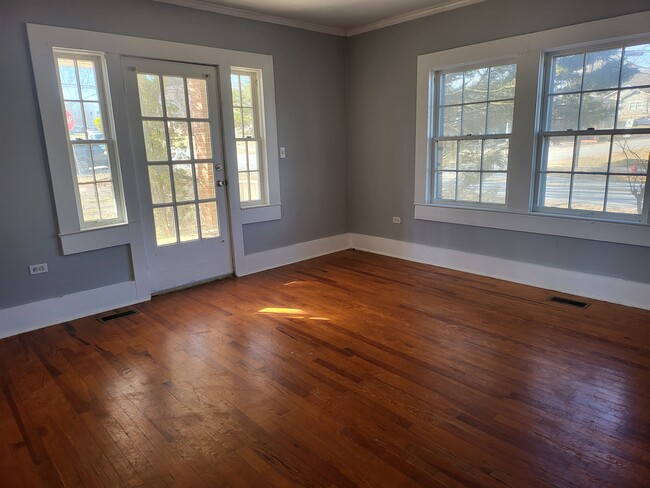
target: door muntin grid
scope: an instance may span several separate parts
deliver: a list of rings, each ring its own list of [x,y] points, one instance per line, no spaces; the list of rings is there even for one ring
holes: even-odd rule
[[[208,86],[205,78],[200,78],[149,73],[137,73],[137,80],[148,177],[156,242],[158,247],[194,241],[220,237],[215,181],[210,109],[208,105]]]

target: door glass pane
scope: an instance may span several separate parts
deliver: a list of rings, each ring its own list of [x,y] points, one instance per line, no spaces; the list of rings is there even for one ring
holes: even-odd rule
[[[192,164],[175,164],[173,167],[175,194],[175,202],[195,200],[195,196],[192,171]]]
[[[208,109],[207,92],[206,81],[202,79],[193,79],[189,78],[187,82],[189,96],[190,114],[191,118],[207,119],[209,116]]]
[[[212,163],[198,163],[196,166],[197,178],[198,198],[202,200],[205,199],[211,199],[215,198],[215,190],[214,175]]]
[[[580,172],[607,172],[609,160],[610,146],[611,136],[581,136],[577,138],[575,171]]]
[[[219,231],[216,202],[210,202],[200,203],[199,207],[201,226],[201,233],[203,238],[213,238],[219,236]]]
[[[165,100],[165,104],[167,113],[167,117],[174,118],[185,118],[187,115],[185,93],[184,79],[180,77],[163,76],[163,81]]]
[[[188,123],[179,121],[169,121],[168,123],[169,139],[170,143],[171,157],[173,161],[190,160],[189,135]]]
[[[210,122],[192,122],[192,134],[194,154],[194,159],[212,159],[212,147],[210,129]]]
[[[143,117],[163,117],[160,83],[159,75],[147,74],[138,74],[137,78],[141,112]]]
[[[181,205],[177,207],[179,228],[180,241],[183,242],[199,239],[196,209],[196,204],[191,204],[189,205]]]
[[[169,244],[173,244],[177,242],[176,231],[176,227],[173,207],[159,207],[153,209],[156,238],[157,245],[160,246]]]
[[[150,165],[148,168],[152,202],[153,204],[170,203],[172,202],[172,195],[171,182],[169,172],[169,167],[166,165]]]
[[[144,139],[147,161],[168,161],[167,146],[167,139],[165,133],[164,121],[143,120],[143,125]]]

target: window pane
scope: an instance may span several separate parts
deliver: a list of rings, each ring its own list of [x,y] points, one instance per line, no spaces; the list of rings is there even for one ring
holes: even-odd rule
[[[481,69],[470,70],[465,72],[463,99],[463,103],[483,101],[487,100],[489,69],[487,68],[479,68]]]
[[[235,74],[231,74],[232,97],[234,106],[241,106],[241,92],[239,84],[239,75]]]
[[[192,164],[174,164],[173,168],[175,199],[176,202],[194,200],[195,196],[192,171]]]
[[[450,73],[442,76],[441,87],[442,87],[441,94],[441,105],[461,104],[462,100],[463,74],[462,72],[459,73]]]
[[[259,172],[255,171],[249,172],[250,190],[250,197],[251,201],[257,201],[261,199],[260,176]]]
[[[259,171],[258,154],[258,150],[257,152],[258,144],[256,141],[247,141],[248,157],[248,169],[251,171]]]
[[[483,168],[485,170],[503,170],[507,169],[509,148],[509,139],[489,139],[484,141]]]
[[[650,128],[650,88],[635,88],[633,89],[621,90],[616,124],[617,128],[626,129]]]
[[[95,179],[97,181],[110,181],[112,178],[108,149],[107,144],[92,144],[91,149],[93,164]]]
[[[650,158],[650,135],[646,134],[632,135],[618,135],[613,138],[611,161],[611,172],[638,174],[646,174],[648,171],[648,162]]]
[[[243,137],[256,137],[254,121],[254,114],[252,108],[243,108],[242,111],[243,133]]]
[[[160,246],[168,244],[173,244],[177,242],[176,231],[176,226],[173,207],[161,207],[153,209],[156,238],[157,245]]]
[[[100,104],[96,102],[84,102],[83,104],[87,128],[88,139],[94,140],[103,139],[105,138],[103,127],[103,119]]]
[[[233,108],[235,135],[236,138],[244,138],[244,133],[242,115],[242,108]]]
[[[457,146],[457,141],[439,141],[438,144],[438,152],[437,163],[438,169],[456,170]]]
[[[626,176],[610,176],[609,181],[607,199],[607,211],[612,212],[638,215],[642,214],[643,208],[644,192],[647,180],[647,176],[637,175],[628,175]]]
[[[219,231],[216,202],[199,203],[199,209],[201,225],[201,230],[202,238],[213,238],[219,236]]]
[[[438,199],[449,200],[456,200],[456,177],[457,173],[453,172],[437,172],[437,182],[436,193]]]
[[[97,191],[101,216],[102,220],[107,220],[116,219],[118,216],[115,196],[112,182],[105,182],[101,183],[97,183]]]
[[[481,202],[500,204],[505,204],[506,188],[506,180],[507,174],[503,172],[498,173],[482,173]]]
[[[544,170],[567,171],[571,171],[572,169],[574,150],[574,144],[575,138],[572,136],[568,137],[551,137],[546,139],[546,156],[542,166]]]
[[[198,198],[201,199],[208,199],[215,198],[215,188],[213,166],[211,163],[200,163],[196,165],[197,178]]]
[[[149,74],[139,74],[137,76],[139,98],[140,102],[141,114],[144,117],[163,117],[160,83],[160,79],[157,75]]]
[[[605,91],[601,92],[583,93],[580,121],[580,129],[587,129],[591,128],[598,129],[610,129],[614,127],[617,98],[617,91]]]
[[[463,141],[459,141],[458,166],[460,170],[480,170],[481,164],[481,147],[482,145],[480,140],[465,140]]]
[[[169,121],[168,126],[171,155],[172,160],[177,161],[186,160],[190,160],[189,135],[188,123],[179,121]]]
[[[207,119],[209,116],[208,107],[207,88],[206,81],[202,79],[197,79],[187,78],[187,84],[189,96],[190,114],[191,118]]]
[[[180,77],[163,76],[163,80],[165,103],[167,113],[167,117],[183,118],[187,117],[185,94],[184,78]]]
[[[463,135],[470,135],[484,134],[486,127],[486,114],[487,104],[480,103],[480,104],[463,105],[463,109],[462,113],[463,119]]]
[[[245,141],[239,141],[236,143],[237,149],[237,153],[238,171],[248,171],[247,154],[247,149]]]
[[[58,58],[59,77],[62,88],[64,100],[79,100],[80,96],[77,83],[77,78],[74,60],[70,59]]]
[[[456,136],[460,135],[461,117],[461,106],[456,106],[452,107],[440,107],[441,133],[442,136]]]
[[[90,184],[85,184],[79,185],[79,190],[80,202],[82,210],[82,215],[84,222],[94,222],[100,220],[99,204],[98,203],[95,185],[92,183]]]
[[[67,127],[69,132],[70,140],[83,140],[87,138],[86,129],[84,122],[84,119],[82,111],[82,104],[79,102],[71,102],[67,101],[64,103],[66,112],[65,114]]]
[[[243,107],[253,107],[252,86],[252,77],[249,75],[240,75],[241,98],[241,102]]]
[[[92,164],[92,159],[90,153],[90,146],[86,144],[74,144],[73,149],[77,178],[78,183],[88,183],[94,181],[93,169]]]
[[[609,159],[611,136],[581,136],[577,138],[576,146],[576,158],[575,171],[580,172],[607,172]]]
[[[177,207],[180,241],[183,242],[195,240],[199,239],[196,208],[195,203],[190,205],[181,205]]]
[[[611,88],[615,88],[618,86],[621,62],[621,54],[622,50],[620,48],[587,53],[586,56],[583,90],[595,90]]]
[[[245,202],[250,201],[249,182],[249,177],[247,172],[239,172],[239,181],[240,201]]]
[[[490,79],[489,100],[495,100],[514,98],[516,81],[516,64],[492,67],[490,71]]]
[[[167,146],[167,139],[165,133],[164,122],[159,121],[143,120],[143,126],[144,138],[147,161],[168,161]]]
[[[572,209],[587,210],[603,212],[606,180],[607,177],[603,175],[578,174],[574,175],[572,190],[571,205]]]
[[[512,132],[513,119],[514,101],[508,101],[506,102],[490,102],[488,110],[488,121],[487,134],[504,134]]]
[[[82,97],[84,101],[98,101],[99,97],[96,79],[95,63],[90,60],[80,60],[77,61],[79,80],[81,87]]]
[[[479,201],[480,185],[480,177],[481,173],[477,172],[462,172],[458,174],[458,194],[457,199],[461,201]]]
[[[625,87],[645,85],[650,85],[650,44],[641,44],[643,45],[629,46],[624,49],[621,86]]]
[[[170,203],[173,201],[172,194],[171,183],[168,165],[150,165],[148,168],[152,202],[153,204]]]
[[[568,208],[569,195],[571,183],[571,174],[559,174],[549,173],[541,175],[542,189],[542,206],[556,208]]]
[[[192,122],[192,134],[194,154],[194,159],[212,159],[212,149],[210,127],[210,122]]]
[[[557,56],[553,57],[551,75],[551,92],[557,93],[581,90],[584,57],[584,53],[580,53],[564,56]]]
[[[578,128],[578,118],[580,102],[580,94],[571,94],[569,95],[559,95],[549,97],[548,117],[547,128],[552,131],[560,131]]]

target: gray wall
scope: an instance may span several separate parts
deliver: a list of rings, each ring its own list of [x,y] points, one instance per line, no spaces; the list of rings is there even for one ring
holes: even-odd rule
[[[274,57],[279,144],[287,147],[287,158],[280,161],[282,221],[244,226],[245,252],[250,253],[347,232],[348,224],[345,113],[345,39],[266,23],[261,23],[144,0],[0,0],[0,225],[0,309],[43,299],[130,280],[131,276],[130,252],[126,246],[67,256],[60,255],[52,193],[24,23],[35,23],[144,37],[268,54]],[[31,277],[26,266],[42,262],[49,263],[50,273]]]
[[[414,185],[416,82],[416,63],[418,55],[491,40],[646,10],[649,6],[647,0],[487,0],[486,2],[353,37],[348,42],[348,144],[350,231],[359,233],[562,268],[650,283],[649,248],[417,220],[413,219]],[[392,216],[402,216],[402,225],[392,224]]]

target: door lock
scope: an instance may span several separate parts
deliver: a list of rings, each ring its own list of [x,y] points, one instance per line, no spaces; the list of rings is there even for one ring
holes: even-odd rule
[[[216,163],[215,166],[215,170],[220,171],[223,169],[223,165],[220,163]]]
[[[227,186],[227,180],[217,180],[216,184],[217,184],[218,187],[223,187]]]

